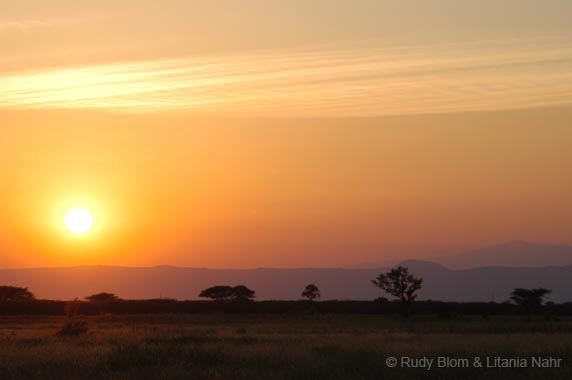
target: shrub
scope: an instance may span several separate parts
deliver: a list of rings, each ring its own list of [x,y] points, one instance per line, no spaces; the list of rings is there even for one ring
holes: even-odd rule
[[[76,319],[80,306],[78,299],[77,298],[72,301],[68,302],[64,305],[64,312],[66,316],[67,320],[60,330],[58,331],[56,335],[70,337],[75,336],[79,336],[85,334],[88,330],[88,326],[86,321]]]

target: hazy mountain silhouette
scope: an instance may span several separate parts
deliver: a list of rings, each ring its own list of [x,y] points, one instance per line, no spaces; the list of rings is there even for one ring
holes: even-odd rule
[[[173,267],[167,266],[143,268],[92,266],[84,267],[27,269],[0,269],[0,284],[27,287],[39,298],[62,299],[82,298],[88,295],[100,292],[112,292],[125,299],[136,299],[166,297],[180,299],[197,299],[201,290],[216,285],[244,285],[256,291],[257,299],[301,299],[300,293],[308,283],[315,283],[321,289],[322,299],[343,299],[370,300],[380,296],[387,296],[373,286],[370,281],[383,269],[269,269],[223,270]],[[452,270],[433,262],[410,260],[403,263],[416,275],[424,279],[423,287],[419,293],[421,299],[456,301],[506,301],[512,289],[518,287],[527,288],[542,287],[552,289],[551,301],[559,302],[572,301],[572,266],[527,268],[523,267],[488,267],[460,270]]]
[[[407,266],[411,272],[419,275],[424,278],[424,288],[420,293],[420,298],[425,299],[456,301],[495,301],[500,302],[508,300],[510,292],[515,288],[533,288],[544,287],[554,291],[548,299],[555,302],[572,302],[572,265],[562,266],[530,267],[513,267],[495,266],[457,270],[453,270],[432,262],[409,260],[401,264]]]
[[[455,255],[450,255],[433,258],[430,260],[452,269],[462,269],[489,266],[530,267],[557,266],[572,265],[572,246],[545,244],[537,244],[525,242],[510,242]]]
[[[537,244],[526,242],[510,242],[451,255],[444,255],[427,259],[434,263],[438,263],[452,269],[465,269],[492,266],[521,267],[535,267],[572,265],[572,246],[548,244]],[[355,268],[375,268],[392,266],[399,263],[399,260],[385,260],[381,261],[362,264],[355,266]]]

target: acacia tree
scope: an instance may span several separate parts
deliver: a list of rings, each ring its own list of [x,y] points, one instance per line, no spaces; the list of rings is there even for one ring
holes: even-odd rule
[[[101,292],[90,296],[85,297],[85,299],[91,302],[98,303],[108,303],[114,301],[119,300],[118,296],[112,293]]]
[[[548,289],[542,288],[527,289],[519,288],[515,288],[512,292],[510,297],[513,302],[522,307],[527,317],[527,320],[530,321],[532,316],[533,312],[541,308],[543,302],[543,298],[553,291]]]
[[[225,301],[231,298],[232,291],[232,287],[228,286],[221,285],[217,285],[206,289],[202,291],[199,295],[199,297],[204,298],[209,298],[219,302]]]
[[[255,296],[255,291],[254,291],[243,285],[239,285],[234,287],[223,285],[218,285],[206,289],[202,291],[199,295],[199,297],[204,298],[209,298],[219,302],[230,301],[239,301],[252,300]]]
[[[399,266],[386,273],[381,273],[371,282],[377,287],[381,289],[387,293],[396,297],[401,301],[401,311],[403,316],[407,318],[411,313],[411,306],[417,296],[416,292],[422,287],[423,279],[410,274],[408,268],[401,266]]]
[[[116,301],[120,300],[118,296],[112,293],[101,292],[101,293],[94,294],[90,296],[85,297],[85,299],[92,303],[96,305],[100,313],[104,311],[112,303]]]
[[[24,301],[31,300],[35,299],[34,295],[26,288],[17,287],[11,286],[0,286],[0,302],[5,301]]]
[[[312,301],[317,298],[321,298],[321,294],[319,288],[314,284],[308,284],[305,288],[303,292],[302,291],[301,296],[306,298],[310,301]]]
[[[243,285],[239,285],[234,287],[233,287],[231,292],[232,296],[232,299],[236,301],[251,301],[254,297],[255,299],[255,291],[250,289],[247,287]]]

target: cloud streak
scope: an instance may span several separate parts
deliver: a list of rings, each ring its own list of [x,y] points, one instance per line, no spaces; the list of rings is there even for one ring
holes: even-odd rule
[[[54,19],[50,20],[46,19],[39,19],[37,20],[31,19],[29,20],[7,21],[0,20],[0,31],[14,29],[18,30],[29,29],[44,28],[57,26],[76,23],[83,20],[77,19]]]
[[[560,38],[538,38],[534,39],[484,41],[469,43],[373,48],[349,46],[343,49],[272,50],[228,55],[193,57],[65,68],[0,75],[0,107],[16,109],[100,109],[123,112],[183,111],[187,113],[271,117],[341,117],[374,116],[497,110],[572,104],[572,41]]]

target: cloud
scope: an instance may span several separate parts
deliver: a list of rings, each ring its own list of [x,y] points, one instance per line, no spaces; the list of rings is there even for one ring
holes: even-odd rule
[[[0,20],[0,31],[12,29],[30,29],[52,27],[61,25],[77,23],[82,20],[76,19],[63,19],[41,20],[35,20],[31,19],[29,20],[7,21]]]
[[[109,64],[0,75],[0,107],[23,109],[100,109],[124,112],[184,111],[190,113],[242,116],[287,117],[333,117],[374,116],[496,110],[572,104],[572,41],[564,38],[547,38],[480,41],[468,43],[367,48],[354,46],[334,49],[322,47],[303,50],[273,50],[244,53]]]

